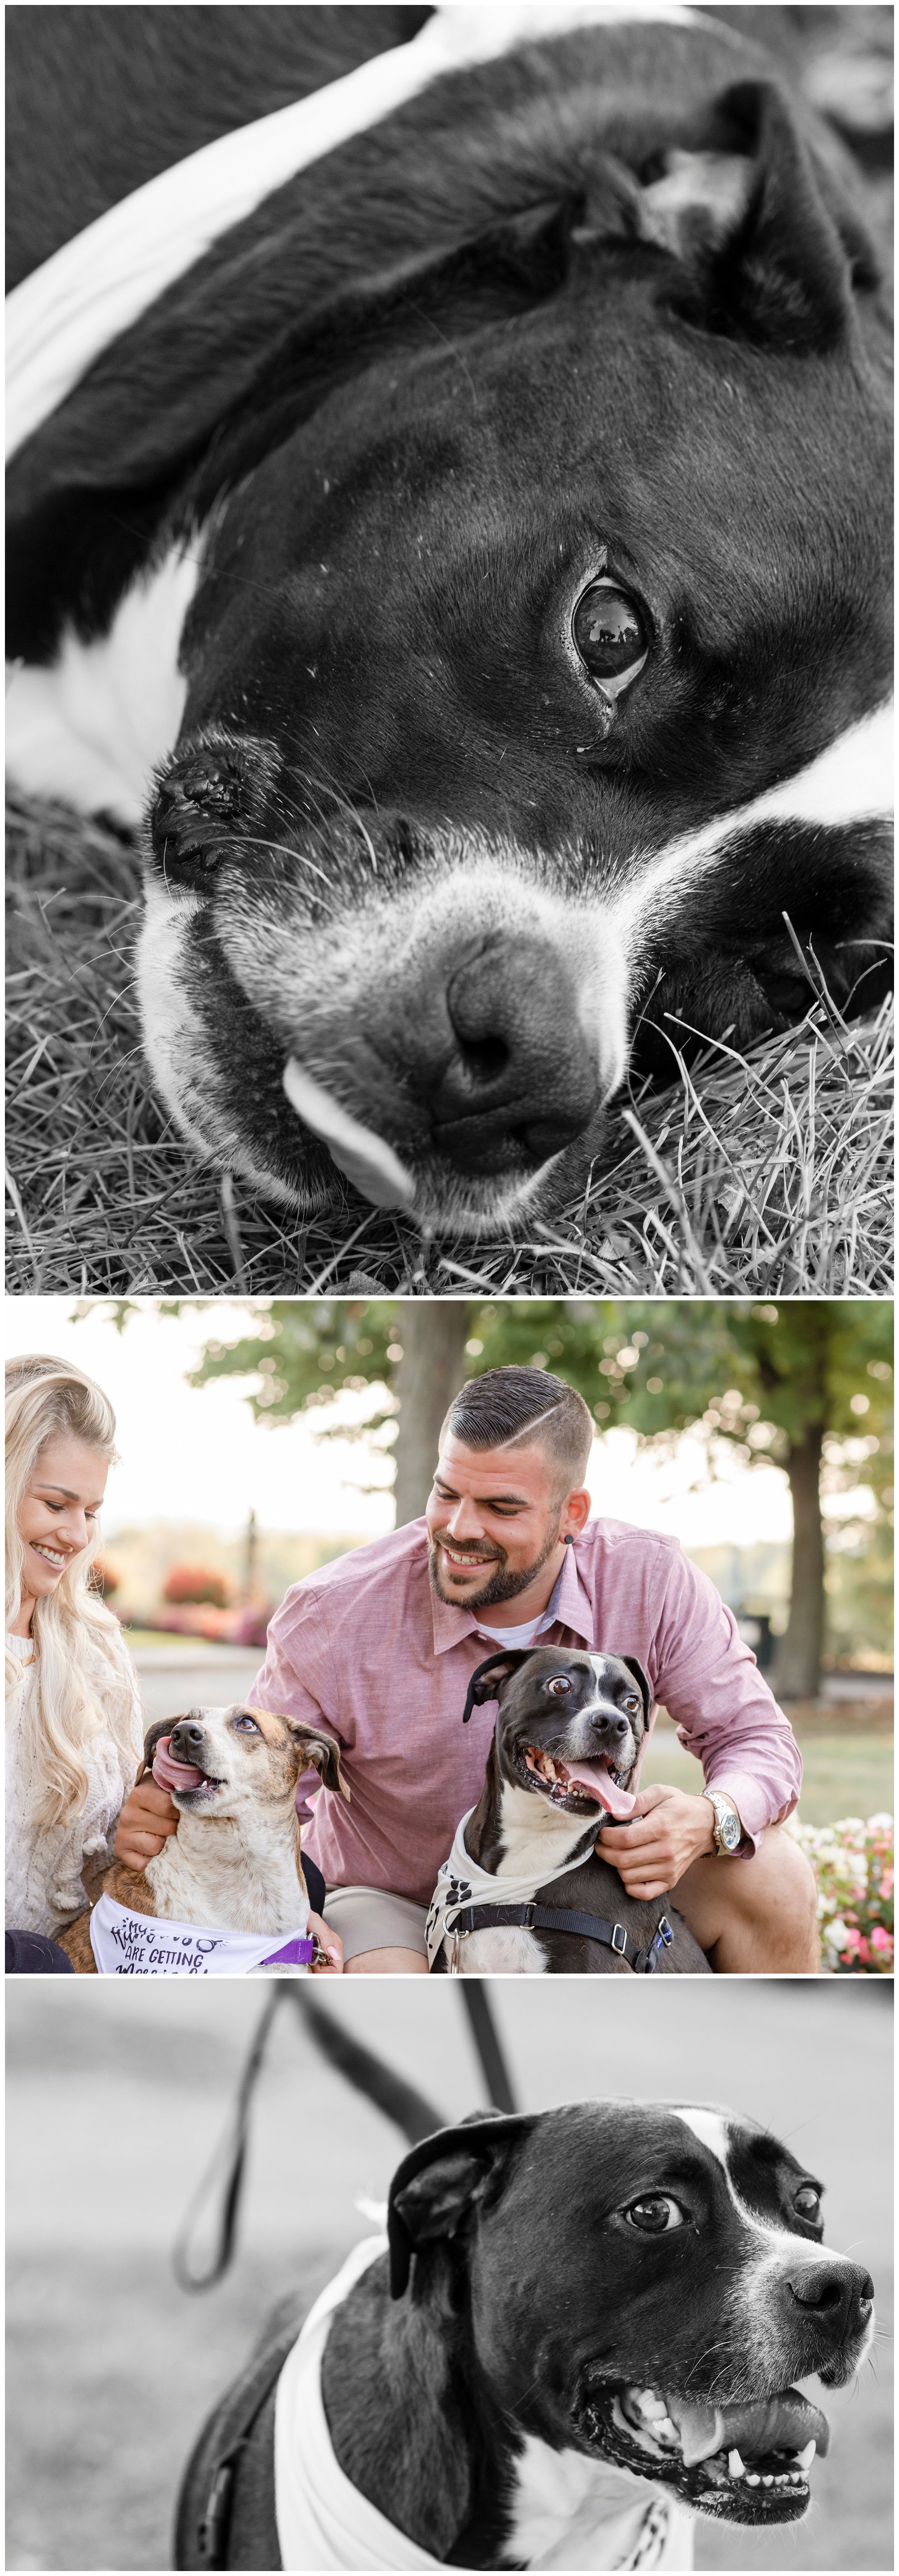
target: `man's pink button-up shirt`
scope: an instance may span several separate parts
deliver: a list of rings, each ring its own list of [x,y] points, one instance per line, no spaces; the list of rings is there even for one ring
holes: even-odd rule
[[[468,1679],[492,1645],[479,1631],[476,1613],[439,1602],[430,1587],[426,1525],[420,1518],[372,1545],[349,1552],[291,1588],[270,1623],[266,1661],[248,1703],[324,1724],[341,1745],[353,1803],[322,1790],[314,1799],[314,1822],[303,1843],[330,1884],[381,1887],[428,1904],[460,1818],[480,1797],[496,1711],[489,1703],[462,1724]],[[635,1655],[648,1674],[654,1697],[669,1710],[685,1746],[701,1760],[706,1781],[730,1792],[754,1848],[766,1824],[786,1816],[797,1803],[802,1764],[794,1737],[712,1583],[684,1556],[676,1540],[611,1520],[593,1520],[565,1554],[554,1624],[539,1641]]]
[[[456,1610],[430,1590],[426,1522],[414,1520],[369,1548],[356,1548],[290,1588],[268,1629],[268,1651],[249,1703],[325,1725],[340,1743],[353,1804],[320,1789],[305,1846],[331,1886],[385,1888],[427,1905],[462,1815],[479,1801],[497,1709],[490,1702],[461,1724],[470,1674],[490,1651],[473,1610]],[[801,1786],[800,1750],[720,1595],[676,1541],[618,1520],[592,1520],[564,1556],[556,1619],[540,1646],[594,1646],[608,1654],[636,1654],[689,1752],[698,1754],[709,1787],[729,1789],[753,1848],[766,1825],[791,1813]]]

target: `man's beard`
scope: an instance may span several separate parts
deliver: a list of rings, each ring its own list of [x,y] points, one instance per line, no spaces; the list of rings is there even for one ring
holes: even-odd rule
[[[506,1552],[495,1548],[496,1570],[489,1580],[473,1595],[468,1593],[463,1602],[453,1590],[444,1590],[440,1578],[440,1545],[429,1536],[429,1570],[432,1587],[440,1600],[451,1606],[479,1609],[511,1600],[527,1589],[551,1556],[561,1537],[560,1519],[549,1535],[539,1556],[530,1566],[517,1572],[508,1571]]]

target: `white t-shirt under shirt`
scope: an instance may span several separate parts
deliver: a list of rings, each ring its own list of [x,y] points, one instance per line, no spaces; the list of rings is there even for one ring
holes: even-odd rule
[[[501,1648],[516,1649],[526,1649],[534,1644],[538,1636],[554,1624],[554,1614],[547,1612],[536,1619],[517,1626],[507,1626],[500,1630],[491,1628],[479,1621],[478,1632]]]

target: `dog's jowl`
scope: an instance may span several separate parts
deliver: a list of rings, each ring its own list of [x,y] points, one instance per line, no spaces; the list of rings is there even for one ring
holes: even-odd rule
[[[663,10],[650,25],[618,10],[533,45],[523,20],[508,50],[429,79],[393,113],[374,114],[230,229],[105,347],[13,460],[11,759],[21,783],[139,819],[153,783],[140,972],[147,1049],[180,1126],[209,1154],[307,1212],[344,1185],[461,1235],[572,1194],[602,1148],[604,1108],[629,1066],[670,1074],[664,1014],[740,1046],[803,1015],[809,987],[783,914],[847,1010],[876,997],[890,909],[879,792],[869,777],[889,670],[887,335],[875,258],[842,149],[759,47],[708,13]],[[184,35],[199,113],[179,155],[208,138],[199,110],[238,46],[246,118],[272,104],[246,59],[242,12],[193,11]],[[104,78],[105,11],[79,37],[97,52],[91,143],[115,201],[131,186],[115,156],[116,82]],[[307,25],[355,13],[288,11],[285,96],[329,79],[327,36]],[[156,116],[161,64],[135,10],[130,89]],[[397,50],[397,12],[370,11],[375,42],[403,53],[438,42],[418,11]],[[21,33],[53,79],[64,13],[35,11]],[[57,242],[65,240],[66,174],[48,171]],[[46,210],[22,247],[22,273],[46,256]],[[39,154],[38,89],[25,96]]]
[[[815,2456],[828,2450],[827,2415],[792,2383],[813,2375],[832,2389],[849,2383],[872,2340],[873,2287],[864,2267],[822,2246],[821,2185],[772,2134],[708,2106],[622,2102],[474,2119],[424,2140],[405,2158],[391,2184],[387,2238],[360,2245],[302,2330],[285,2318],[244,2378],[214,2412],[189,2465],[178,2516],[179,2567],[598,2568],[691,2565],[692,2516],[764,2530],[797,2522],[808,2509]]]

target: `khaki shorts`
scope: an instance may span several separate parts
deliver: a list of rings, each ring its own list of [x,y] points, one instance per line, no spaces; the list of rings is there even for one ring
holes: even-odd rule
[[[325,1920],[342,1940],[345,1961],[369,1951],[391,1947],[405,1948],[427,1958],[425,1936],[426,1908],[391,1892],[359,1886],[355,1887],[326,1888]]]

